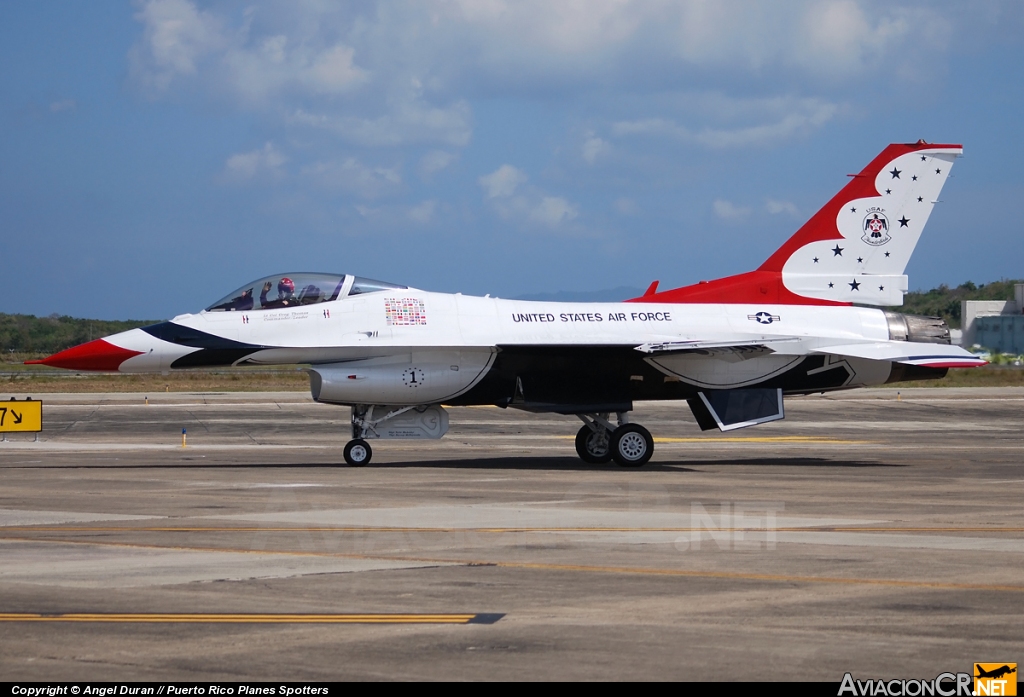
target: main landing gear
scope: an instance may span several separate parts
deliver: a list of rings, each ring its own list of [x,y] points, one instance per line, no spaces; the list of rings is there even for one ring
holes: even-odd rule
[[[613,425],[608,419],[609,414],[579,414],[578,416],[585,424],[577,434],[575,441],[577,453],[584,462],[595,464],[606,463],[613,459],[619,465],[625,467],[639,467],[647,463],[653,454],[654,447],[653,438],[647,429],[640,425],[629,423],[627,412],[620,412],[616,414],[618,426]]]

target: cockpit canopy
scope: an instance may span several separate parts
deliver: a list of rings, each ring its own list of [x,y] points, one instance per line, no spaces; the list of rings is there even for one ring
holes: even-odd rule
[[[270,276],[256,280],[243,286],[207,308],[206,312],[265,310],[316,304],[355,295],[385,290],[404,289],[408,287],[349,275],[339,275],[315,273],[291,273]]]

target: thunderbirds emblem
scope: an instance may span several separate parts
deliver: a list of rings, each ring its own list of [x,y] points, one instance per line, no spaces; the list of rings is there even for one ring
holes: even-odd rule
[[[882,208],[873,207],[868,209],[863,224],[863,229],[864,233],[861,239],[866,243],[872,246],[880,246],[885,244],[892,238],[889,234],[889,222]]]

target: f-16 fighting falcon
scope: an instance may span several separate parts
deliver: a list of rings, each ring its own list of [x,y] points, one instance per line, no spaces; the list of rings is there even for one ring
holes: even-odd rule
[[[660,292],[656,280],[642,296],[620,303],[533,302],[430,292],[346,274],[286,273],[251,281],[200,312],[82,344],[35,362],[74,370],[156,372],[214,366],[308,364],[312,396],[318,402],[351,407],[352,438],[343,451],[350,466],[367,465],[372,456],[369,440],[441,438],[449,427],[445,406],[487,405],[577,416],[583,423],[576,437],[576,451],[585,462],[640,467],[651,458],[655,445],[648,430],[628,418],[638,400],[685,400],[701,429],[733,430],[784,418],[784,397],[909,380],[938,379],[950,368],[981,366],[986,362],[950,343],[949,329],[941,319],[895,313],[869,306],[899,306],[909,285],[904,270],[962,146],[918,143],[889,145],[755,271]]]

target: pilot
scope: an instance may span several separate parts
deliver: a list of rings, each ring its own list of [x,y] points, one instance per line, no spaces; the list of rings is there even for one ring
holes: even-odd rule
[[[234,298],[213,308],[214,310],[239,311],[247,311],[252,310],[254,304],[252,294],[254,289],[250,288],[242,292],[240,296]]]
[[[241,296],[234,301],[235,307],[231,309],[236,309],[240,311],[251,311],[254,305],[252,294],[254,289],[250,288],[242,292]]]
[[[273,288],[272,283],[268,280],[264,285],[260,297],[260,302],[263,309],[270,309],[293,306],[299,304],[294,295],[295,284],[289,277],[284,277],[277,283],[278,294],[278,298],[274,300],[267,300],[267,293]]]

